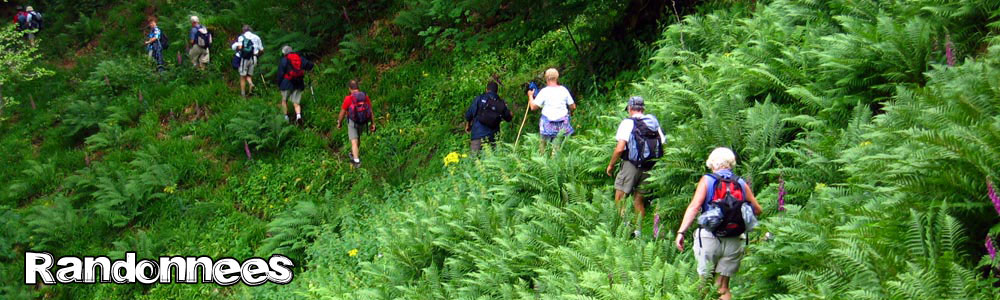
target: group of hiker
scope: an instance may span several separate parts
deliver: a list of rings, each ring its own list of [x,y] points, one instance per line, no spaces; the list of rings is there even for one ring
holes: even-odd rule
[[[736,164],[735,152],[721,146],[710,153],[705,163],[711,172],[701,177],[676,234],[675,247],[683,252],[689,229],[697,222],[698,228],[691,232],[699,276],[714,277],[722,299],[730,299],[729,278],[738,271],[748,239],[747,234],[756,224],[756,216],[763,212],[749,185],[732,171]],[[627,207],[622,201],[631,194],[638,227],[646,213],[642,188],[649,172],[664,154],[663,149],[666,139],[658,119],[647,111],[643,97],[634,96],[627,99],[625,109],[627,116],[619,123],[614,136],[616,143],[605,173],[614,177],[614,202],[618,214],[624,218]],[[527,105],[522,130],[529,111],[540,111],[538,126],[541,150],[558,139],[573,135],[572,113],[578,107],[570,90],[559,83],[559,70],[552,68],[543,73],[544,85],[529,84],[526,90]],[[481,152],[484,144],[495,147],[502,122],[510,122],[514,119],[511,109],[499,95],[499,83],[494,80],[487,83],[483,93],[473,98],[464,115],[466,132],[470,133],[470,149],[474,157]],[[275,81],[281,95],[280,105],[286,121],[302,124],[301,100],[305,90],[304,73],[313,69],[313,63],[288,45],[280,47],[280,56]],[[348,137],[351,145],[350,161],[354,168],[360,167],[360,136],[365,130],[374,132],[376,128],[371,98],[361,89],[357,80],[347,82],[348,95],[343,98],[336,126],[340,130],[346,118]],[[254,72],[265,49],[263,42],[249,25],[243,25],[241,34],[235,38],[230,46],[233,53],[232,66],[239,75],[240,95],[245,98],[255,93]],[[194,69],[204,70],[210,62],[213,36],[197,16],[190,16],[191,26],[186,43],[188,58]],[[154,19],[149,19],[145,43],[147,54],[155,63],[159,72],[165,70],[163,52],[169,48],[169,41]],[[19,31],[25,31],[25,38],[34,43],[34,33],[42,27],[42,16],[30,6],[19,8],[14,20]],[[294,119],[289,117],[287,104],[290,100],[294,106]],[[641,228],[632,232],[636,238],[642,235]]]
[[[732,172],[736,164],[736,155],[730,148],[718,147],[710,153],[705,164],[711,172],[701,177],[676,234],[675,246],[680,251],[684,251],[686,237],[697,216],[698,228],[692,233],[698,274],[705,278],[714,278],[721,299],[732,299],[728,280],[738,271],[748,240],[747,234],[757,223],[756,216],[762,213],[762,209],[747,182]],[[662,155],[666,138],[656,117],[646,112],[645,100],[640,95],[628,98],[625,108],[628,116],[619,123],[614,137],[617,142],[606,170],[607,176],[614,176],[614,203],[620,216],[624,217],[627,209],[622,200],[631,193],[638,226],[645,214],[642,185],[648,173]],[[559,72],[555,68],[544,71],[545,87],[539,88],[532,82],[527,90],[528,110],[542,110],[538,122],[542,151],[545,144],[574,133],[571,119],[576,103],[568,89],[559,84]],[[466,122],[465,130],[471,134],[470,149],[474,156],[480,152],[483,144],[495,145],[497,134],[503,121],[511,122],[513,116],[507,105],[498,95],[498,83],[490,80],[484,93],[475,97],[464,115]],[[632,235],[640,238],[642,230],[635,230]]]
[[[303,124],[301,101],[306,88],[305,79],[306,72],[314,69],[314,63],[293,49],[290,45],[283,45],[280,49],[281,56],[278,65],[275,81],[281,96],[280,105],[285,120],[299,125]],[[336,128],[340,129],[344,119],[348,119],[348,134],[351,145],[351,162],[354,167],[360,167],[360,150],[359,139],[364,130],[375,131],[374,116],[370,98],[360,90],[358,81],[352,80],[347,84],[349,93],[344,99]],[[256,86],[253,77],[260,58],[266,52],[261,37],[254,33],[250,25],[244,24],[240,35],[236,37],[230,47],[233,52],[232,66],[239,75],[241,97],[247,98],[253,94]],[[186,41],[188,58],[194,68],[202,72],[211,61],[212,32],[204,26],[198,16],[190,16],[191,27]],[[164,53],[169,47],[169,41],[166,34],[157,26],[156,19],[149,19],[148,24],[149,31],[145,42],[147,53],[161,72],[165,70]],[[291,102],[294,109],[294,119],[289,117],[287,102]]]
[[[42,14],[34,9],[32,6],[25,6],[18,5],[16,8],[17,11],[13,18],[13,22],[17,31],[22,32],[25,39],[33,46],[35,45],[35,34],[44,27]]]

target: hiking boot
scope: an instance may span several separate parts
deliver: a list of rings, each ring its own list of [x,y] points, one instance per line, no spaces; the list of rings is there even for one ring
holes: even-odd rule
[[[360,168],[361,164],[361,163],[360,159],[352,159],[351,162],[353,168],[356,168],[354,169]]]

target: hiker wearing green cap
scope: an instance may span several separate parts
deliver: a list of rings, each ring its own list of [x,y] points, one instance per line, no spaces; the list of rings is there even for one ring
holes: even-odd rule
[[[629,116],[619,124],[615,137],[617,144],[614,150],[610,161],[606,169],[606,174],[611,177],[617,162],[621,159],[621,166],[615,180],[615,204],[620,216],[624,216],[626,207],[622,203],[623,198],[631,193],[634,199],[633,206],[637,215],[636,225],[640,228],[633,233],[637,237],[641,235],[641,226],[639,221],[645,214],[641,185],[647,176],[647,172],[652,168],[658,158],[663,156],[662,144],[666,142],[659,123],[653,115],[645,114],[644,99],[638,96],[632,96],[627,103],[626,110]]]

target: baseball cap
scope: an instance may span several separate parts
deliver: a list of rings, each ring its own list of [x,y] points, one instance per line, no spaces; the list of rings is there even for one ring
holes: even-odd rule
[[[644,99],[640,96],[633,96],[628,99],[627,106],[625,107],[625,111],[628,111],[629,107],[633,108],[644,109]]]

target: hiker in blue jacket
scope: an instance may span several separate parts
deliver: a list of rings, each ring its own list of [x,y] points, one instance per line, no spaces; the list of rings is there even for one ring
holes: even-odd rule
[[[496,134],[500,128],[500,123],[503,121],[511,122],[513,116],[506,104],[498,95],[498,84],[492,81],[487,84],[485,93],[475,97],[467,110],[465,114],[466,125],[465,130],[471,134],[470,148],[472,155],[477,155],[482,148],[483,138],[491,147],[495,146],[496,138]]]

